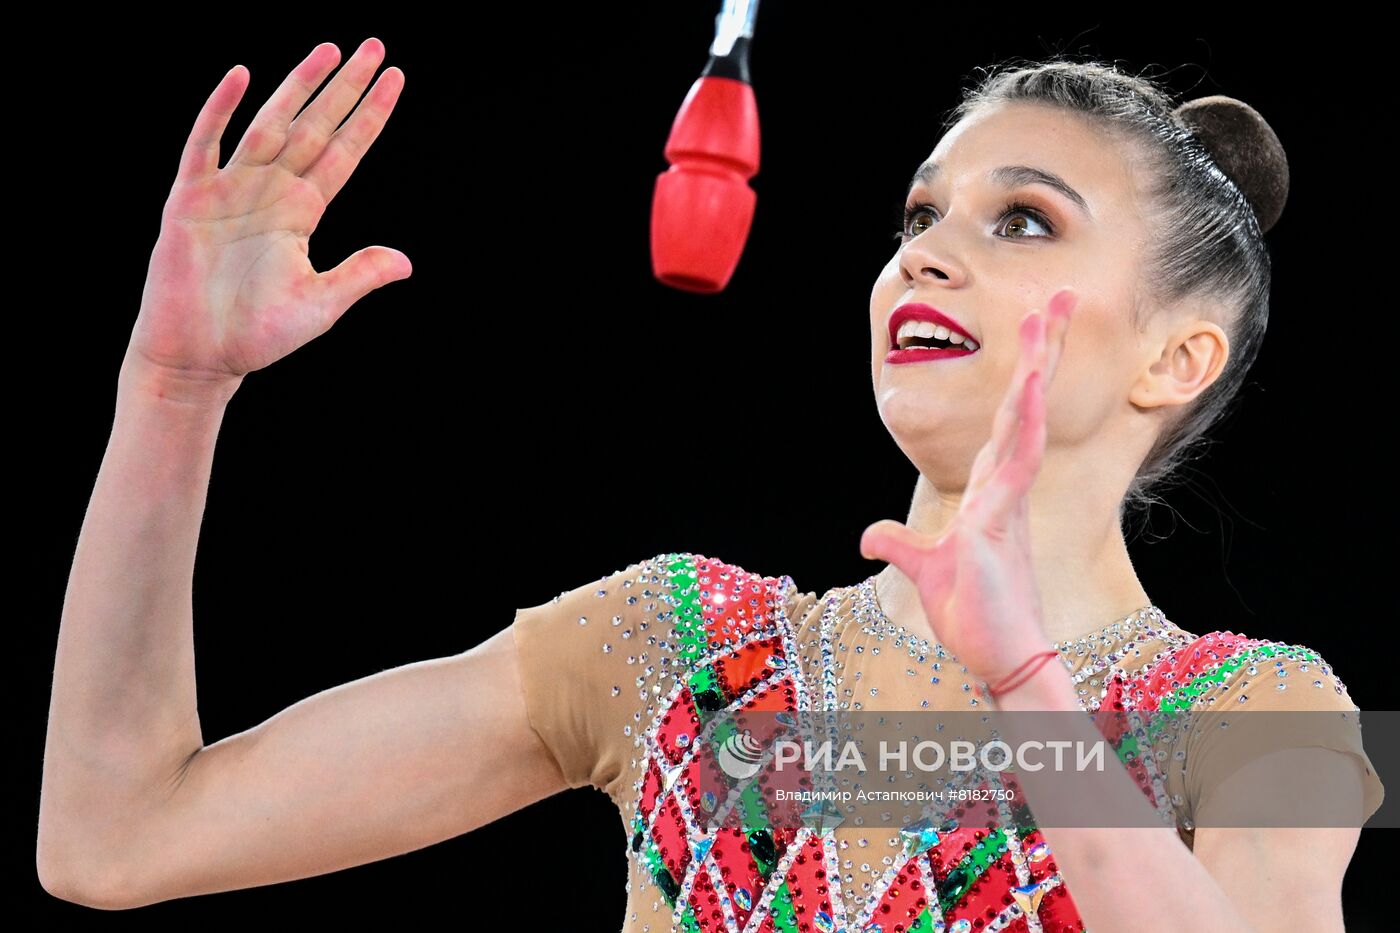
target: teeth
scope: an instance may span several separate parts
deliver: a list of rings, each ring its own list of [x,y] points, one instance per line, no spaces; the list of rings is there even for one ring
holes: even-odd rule
[[[945,340],[955,345],[961,345],[972,352],[981,346],[975,341],[942,325],[936,325],[932,322],[920,320],[907,320],[900,325],[896,337],[896,346],[904,347],[910,339],[915,337]]]
[[[913,320],[907,320],[900,326],[897,335],[901,340],[907,337],[919,337],[930,338],[935,336],[935,327],[932,322]]]

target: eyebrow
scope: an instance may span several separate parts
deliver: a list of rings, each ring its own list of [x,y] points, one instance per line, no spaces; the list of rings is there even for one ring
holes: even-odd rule
[[[1020,165],[1009,165],[994,168],[987,174],[990,180],[1006,190],[1032,184],[1043,184],[1053,188],[1073,203],[1087,217],[1092,217],[1087,201],[1083,196],[1058,175],[1035,167]],[[906,199],[918,183],[931,184],[941,168],[937,163],[924,163],[915,173],[906,192]]]

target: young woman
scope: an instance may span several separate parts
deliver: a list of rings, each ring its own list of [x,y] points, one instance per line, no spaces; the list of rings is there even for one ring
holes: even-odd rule
[[[219,421],[242,380],[323,333],[364,294],[412,273],[402,252],[370,246],[324,274],[309,266],[306,240],[390,115],[405,78],[389,67],[360,101],[384,57],[383,43],[370,38],[305,109],[341,55],[329,42],[314,49],[264,105],[221,169],[222,132],[247,87],[247,71],[231,69],[199,112],[181,160],[119,380],[115,424],[77,547],[61,624],[43,778],[38,864],[44,886],[59,898],[115,909],[316,875],[402,853],[463,833],[567,787],[597,786],[617,802],[630,862],[626,931],[668,930],[1341,929],[1340,886],[1361,825],[1383,792],[1356,735],[1309,747],[1251,750],[1218,726],[1220,709],[1355,711],[1342,681],[1307,647],[1178,627],[1153,605],[1132,568],[1122,530],[1125,506],[1143,500],[1228,403],[1263,338],[1270,264],[1262,237],[1282,208],[1287,168],[1267,123],[1228,98],[1176,109],[1153,84],[1100,65],[1054,61],[987,75],[912,180],[900,242],[870,293],[872,376],[881,419],[920,473],[907,522],[877,522],[860,540],[862,554],[889,562],[867,580],[819,593],[694,552],[656,554],[517,614],[512,624],[467,653],[397,668],[309,697],[255,728],[206,746],[196,708],[190,583]],[[1165,811],[1175,825],[1139,828],[940,824],[935,831],[852,822],[795,826],[710,820],[735,801],[704,792],[696,752],[718,711],[861,712],[1065,711],[1096,739],[1085,709],[1199,710],[1212,727],[1187,730],[1146,784],[1123,767],[1084,775],[1086,793],[1126,818]],[[1354,827],[1229,829],[1223,816],[1267,779],[1280,795],[1305,793],[1301,777],[1355,803]],[[1050,785],[1018,773],[1032,810]]]

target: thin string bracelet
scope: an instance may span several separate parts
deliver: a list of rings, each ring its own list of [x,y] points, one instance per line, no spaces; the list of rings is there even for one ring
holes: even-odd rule
[[[998,684],[988,686],[984,689],[979,686],[977,691],[985,698],[994,698],[1007,692],[1028,680],[1038,672],[1040,668],[1052,658],[1058,657],[1059,651],[1051,649],[1033,655],[1017,668],[1000,680]]]

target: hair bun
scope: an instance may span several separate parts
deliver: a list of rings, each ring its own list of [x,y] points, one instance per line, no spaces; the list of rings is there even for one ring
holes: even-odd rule
[[[1281,141],[1260,113],[1240,100],[1222,95],[1212,95],[1187,102],[1175,109],[1179,121],[1197,137],[1221,169],[1241,190],[1254,209],[1261,232],[1271,229],[1281,214],[1288,194],[1289,178],[1287,159]]]

